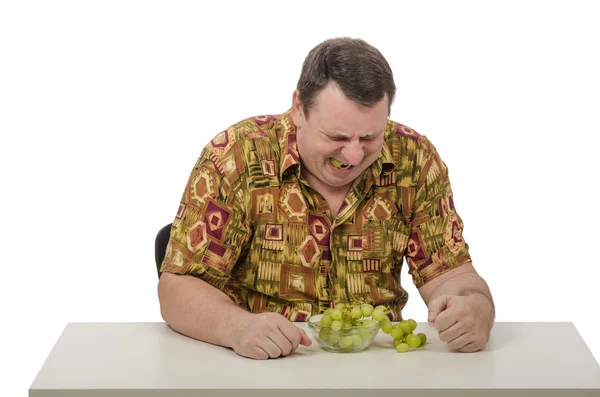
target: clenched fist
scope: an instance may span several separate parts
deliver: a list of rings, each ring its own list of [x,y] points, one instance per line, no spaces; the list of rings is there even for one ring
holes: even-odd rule
[[[486,297],[478,294],[464,296],[452,295],[441,295],[431,301],[428,306],[429,313],[428,321],[433,323],[439,334],[440,340],[445,341],[450,349],[462,352],[473,352],[481,350],[488,343],[493,322],[490,317],[491,303]]]

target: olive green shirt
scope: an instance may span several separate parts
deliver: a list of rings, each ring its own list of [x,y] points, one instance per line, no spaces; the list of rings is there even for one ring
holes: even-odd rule
[[[172,226],[171,237],[161,271],[195,275],[226,293],[234,302],[251,312],[277,311],[292,321],[303,321],[337,303],[386,305],[391,321],[398,321],[409,296],[399,283],[404,258],[417,289],[446,271],[471,261],[467,245],[462,237],[463,223],[456,211],[446,165],[426,137],[399,123],[388,121],[384,134],[385,140],[380,156],[353,184],[336,218],[332,219],[326,200],[301,175],[301,163],[296,144],[296,130],[289,113],[254,117],[239,122],[215,136],[205,148],[192,170]]]

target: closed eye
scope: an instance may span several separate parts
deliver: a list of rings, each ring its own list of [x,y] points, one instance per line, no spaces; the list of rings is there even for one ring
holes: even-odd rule
[[[344,137],[333,137],[329,136],[329,140],[330,139],[334,141],[342,141],[348,139]]]
[[[326,135],[330,140],[335,141],[345,141],[349,139],[346,137],[340,136],[336,136]],[[378,136],[379,135],[376,135],[372,136],[366,136],[359,139],[362,141],[371,141],[375,140]]]

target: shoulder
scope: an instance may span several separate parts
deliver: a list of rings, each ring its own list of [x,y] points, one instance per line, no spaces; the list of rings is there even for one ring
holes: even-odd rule
[[[436,148],[426,136],[418,132],[414,129],[408,126],[392,120],[388,120],[385,133],[385,141],[391,152],[398,151],[400,148],[405,155],[410,155],[410,153],[432,156],[436,156]]]
[[[214,136],[207,145],[209,149],[221,151],[225,148],[229,149],[237,143],[238,145],[243,142],[249,142],[255,140],[270,140],[274,135],[277,129],[277,126],[281,124],[281,119],[282,115],[278,114],[274,115],[262,115],[249,117],[236,122]]]
[[[197,168],[204,166],[214,170],[219,177],[226,180],[232,186],[237,186],[245,180],[251,177],[251,170],[271,167],[266,171],[272,173],[271,168],[275,169],[276,162],[279,152],[279,143],[277,139],[285,114],[278,115],[262,115],[249,117],[236,122],[214,136],[205,146],[195,166]],[[268,164],[264,164],[266,160]]]

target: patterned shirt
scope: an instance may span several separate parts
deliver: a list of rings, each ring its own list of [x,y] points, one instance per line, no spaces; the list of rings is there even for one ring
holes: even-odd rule
[[[353,184],[336,218],[332,219],[326,200],[302,177],[300,159],[296,144],[296,130],[289,111],[283,114],[253,117],[239,122],[218,134],[207,144],[192,170],[172,226],[171,237],[161,271],[196,276],[225,292],[233,301],[250,312],[277,311],[292,321],[302,321],[338,303],[386,305],[391,321],[400,321],[409,294],[400,285],[401,268],[405,257],[413,283],[417,288],[449,270],[470,261],[468,246],[462,238],[463,224],[455,209],[446,165],[426,137],[399,123],[388,120],[384,134],[385,142],[379,157]]]

